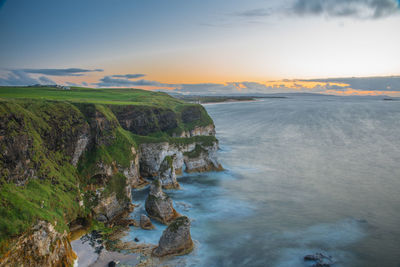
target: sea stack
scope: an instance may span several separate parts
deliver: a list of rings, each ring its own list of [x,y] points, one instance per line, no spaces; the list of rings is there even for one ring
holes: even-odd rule
[[[145,230],[150,230],[155,228],[148,216],[144,214],[142,214],[140,218],[140,227]]]
[[[189,218],[185,216],[181,216],[174,220],[167,228],[163,233],[159,241],[158,247],[153,250],[153,256],[160,257],[171,255],[182,255],[190,253],[193,249],[194,245],[191,238],[190,229],[190,222]]]
[[[145,203],[145,207],[146,211],[150,217],[162,223],[167,225],[171,222],[176,218],[180,216],[173,207],[172,201],[168,195],[162,191],[162,187],[161,183],[158,179],[153,181],[150,187],[150,191]]]
[[[177,181],[176,176],[176,172],[173,163],[175,156],[175,155],[171,156],[166,156],[160,166],[159,172],[160,174],[160,181],[162,185],[163,188],[170,189],[179,189],[180,187],[179,183]]]

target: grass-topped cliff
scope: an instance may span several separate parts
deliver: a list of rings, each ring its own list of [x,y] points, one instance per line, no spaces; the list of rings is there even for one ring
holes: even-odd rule
[[[178,126],[184,129],[191,128],[196,125],[201,126],[205,126],[213,122],[204,109],[196,105],[189,104],[183,101],[170,96],[166,93],[149,91],[137,89],[101,89],[73,87],[69,90],[65,90],[54,87],[18,87],[0,86],[0,100],[22,100],[26,99],[37,100],[62,101],[72,103],[88,103],[106,105],[112,105],[114,111],[123,111],[124,106],[135,106],[144,111],[151,111],[152,108],[158,108],[161,113],[171,111],[177,114]],[[196,121],[190,120],[190,115],[196,115]],[[190,114],[194,109],[197,114]],[[184,119],[189,117],[189,120]]]
[[[93,208],[107,220],[116,214],[106,210],[109,205],[124,208],[129,202],[129,193],[126,184],[134,184],[140,175],[137,171],[139,144],[166,141],[170,143],[183,144],[193,143],[209,145],[216,141],[214,135],[177,138],[181,133],[212,124],[212,120],[201,105],[189,104],[163,93],[132,89],[103,89],[73,88],[69,90],[45,87],[0,87],[0,218],[0,255],[10,249],[18,236],[27,232],[39,219],[52,223],[59,232],[68,231],[68,224],[78,218],[92,217]]]

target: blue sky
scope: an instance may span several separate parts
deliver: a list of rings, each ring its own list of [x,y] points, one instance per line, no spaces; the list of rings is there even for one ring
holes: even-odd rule
[[[181,92],[202,93],[235,93],[305,91],[345,94],[383,93],[397,95],[400,70],[399,30],[400,22],[399,2],[395,0],[246,0],[112,0],[59,1],[49,0],[9,0],[0,2],[0,85],[21,85],[36,81],[40,83],[50,82],[94,86],[115,87],[122,86],[149,89],[166,88]],[[359,82],[345,83],[343,79],[351,77],[380,77],[373,82],[374,88]],[[354,84],[364,87],[353,88]]]

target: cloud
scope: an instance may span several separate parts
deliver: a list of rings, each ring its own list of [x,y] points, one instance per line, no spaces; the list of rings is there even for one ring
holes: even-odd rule
[[[66,85],[76,87],[87,87],[88,85],[88,83],[86,82],[77,83],[71,82],[65,82]]]
[[[231,93],[237,91],[236,87],[232,84],[212,83],[200,83],[196,84],[181,84],[178,86],[176,91],[181,93],[188,94],[214,94]]]
[[[291,80],[286,79],[279,81],[267,81],[264,83],[244,81],[240,82],[214,83],[184,84],[177,85],[177,89],[174,91],[186,94],[262,94],[292,92],[334,93],[335,92],[342,94],[350,94],[353,92],[365,92],[365,94],[378,94],[391,92],[393,93],[400,92],[400,76],[388,76],[384,77],[369,77],[347,78],[338,78],[316,79],[303,80],[299,79]]]
[[[113,75],[110,77],[119,78],[134,79],[141,78],[147,76],[144,74],[127,74],[123,75]]]
[[[375,19],[387,17],[399,13],[399,2],[396,0],[296,0],[290,9],[292,13],[302,16],[313,15],[317,16],[320,15],[324,15],[330,17],[345,17],[361,19]]]
[[[252,9],[234,13],[234,15],[242,17],[250,18],[259,17],[264,17],[269,16],[271,15],[271,11],[268,9],[260,8],[256,8],[258,9]]]
[[[106,76],[102,78],[99,82],[94,84],[95,85],[99,87],[124,87],[139,86],[143,86],[164,87],[173,87],[177,85],[172,84],[168,84],[162,83],[155,81],[146,80],[142,79],[133,81],[128,79],[122,79],[112,78],[116,76],[115,75],[113,76]]]
[[[181,93],[188,94],[245,94],[268,93],[273,93],[277,92],[276,87],[268,86],[262,83],[245,81],[243,82],[238,82],[216,83],[210,83],[188,84],[182,84],[178,85],[176,91]]]
[[[336,89],[351,88],[356,90],[375,91],[400,91],[400,76],[383,76],[379,77],[361,77],[339,78],[318,79],[304,80],[301,81],[318,82],[322,82],[327,83],[326,89]],[[332,83],[337,83],[348,84],[348,86],[337,86],[329,85]]]
[[[52,80],[44,76],[40,76],[38,79],[40,84],[45,84],[49,85],[49,84],[53,85],[57,83]]]
[[[148,88],[154,90],[160,90],[185,94],[204,95],[226,95],[245,94],[249,95],[256,94],[286,93],[293,92],[323,93],[348,94],[375,94],[379,94],[391,92],[390,94],[395,94],[400,91],[400,76],[344,78],[308,79],[289,79],[260,82],[245,81],[239,82],[213,83],[198,83],[190,84],[186,83],[172,84],[142,79],[136,80],[113,78],[117,75],[103,77],[98,83],[91,84],[100,87],[131,87]]]
[[[89,70],[91,69],[71,68],[64,69],[7,69],[3,70],[0,74],[0,85],[7,86],[21,86],[39,84],[45,85],[58,84],[47,76],[84,76],[85,73],[92,72],[102,72],[102,69],[97,69]],[[40,74],[45,76],[39,76]],[[71,84],[76,85],[73,83],[69,83]],[[68,84],[68,82],[65,83]]]
[[[71,68],[68,68],[64,69],[20,69],[20,71],[22,71],[26,73],[35,74],[40,74],[54,76],[82,76],[86,73],[91,72],[103,72],[103,70],[101,69],[97,69],[89,70],[91,69]]]
[[[37,78],[33,78],[26,73],[26,72],[19,70],[12,70],[1,77],[0,78],[0,85],[5,86],[21,86],[25,85],[42,84],[56,84],[55,82],[48,78],[44,76],[41,76]]]

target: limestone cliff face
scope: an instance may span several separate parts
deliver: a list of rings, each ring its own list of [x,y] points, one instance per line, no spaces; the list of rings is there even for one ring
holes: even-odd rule
[[[210,143],[204,143],[199,141],[185,144],[163,142],[161,143],[145,143],[140,146],[140,168],[141,174],[145,177],[159,178],[164,187],[176,187],[176,175],[180,174],[184,171],[189,173],[193,172],[216,171],[223,170],[217,159],[218,142],[216,140]],[[170,163],[170,168],[165,167],[168,160]]]
[[[98,155],[102,150],[107,151],[107,147],[114,147],[118,141],[118,135],[119,123],[112,115],[107,114],[107,110],[101,110],[92,105],[84,105],[79,107],[84,113],[90,127],[90,133],[79,139],[76,145],[77,149],[76,154],[82,155],[85,151],[87,159],[93,156],[98,158],[94,162],[86,163],[81,163],[83,171],[92,182],[93,193],[90,197],[90,201],[95,204],[92,210],[96,219],[105,223],[109,222],[124,211],[129,205],[131,201],[131,193],[132,187],[136,186],[139,182],[139,156],[134,145],[132,145],[116,153],[125,153],[120,157],[131,159],[124,164],[112,157],[114,156],[106,152],[100,157]],[[117,183],[121,190],[115,190],[115,188],[110,192],[110,186]],[[90,172],[83,169],[90,167]]]
[[[0,266],[22,266],[31,267],[54,266],[72,266],[76,257],[76,256],[72,249],[66,232],[62,233],[57,232],[52,224],[40,220],[35,226],[31,228],[29,232],[18,238],[14,243],[8,253],[5,254],[0,260]]]
[[[186,167],[185,171],[189,173],[197,172],[219,171],[223,170],[222,165],[218,162],[217,158],[218,142],[216,141],[211,144],[212,145],[207,145],[197,144],[194,150],[189,151],[185,153],[184,162]]]

